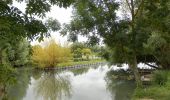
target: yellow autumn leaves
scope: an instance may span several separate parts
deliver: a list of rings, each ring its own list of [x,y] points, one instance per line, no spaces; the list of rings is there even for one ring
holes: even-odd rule
[[[70,61],[68,60],[72,59],[72,55],[70,49],[67,47],[63,47],[55,42],[54,40],[51,40],[47,45],[43,47],[39,45],[37,45],[33,46],[32,51],[32,59],[34,63],[35,64],[39,67],[43,68],[46,67],[53,67],[57,65],[58,63]]]

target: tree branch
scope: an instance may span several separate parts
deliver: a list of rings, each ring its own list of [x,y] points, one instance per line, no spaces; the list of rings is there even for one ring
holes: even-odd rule
[[[161,69],[159,67],[152,65],[148,63],[144,63],[147,65],[151,67],[157,69]]]
[[[132,11],[132,9],[128,1],[129,0],[126,0],[126,2],[128,6],[130,11]]]
[[[144,0],[142,0],[141,3],[140,3],[138,8],[135,14],[135,17],[139,12],[139,11],[143,6],[142,5],[144,4]]]

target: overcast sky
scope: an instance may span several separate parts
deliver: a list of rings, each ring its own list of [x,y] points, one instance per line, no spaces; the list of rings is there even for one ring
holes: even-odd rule
[[[66,8],[68,9],[57,7],[59,6],[52,6],[51,11],[47,13],[46,14],[46,18],[42,20],[49,19],[47,18],[51,17],[58,20],[61,24],[62,25],[64,23],[69,23],[71,21],[72,11],[72,7]],[[67,36],[63,37],[59,35],[61,34],[58,32],[52,32],[51,34],[51,38],[55,39],[56,41],[57,42],[62,44],[62,45],[66,43],[67,41]],[[13,1],[13,6],[17,7],[18,8],[23,12],[25,12],[26,4],[22,2],[23,3],[19,3],[15,1],[14,3]],[[88,39],[86,38],[81,36],[81,38],[79,35],[79,41],[85,41]],[[38,41],[33,41],[31,44],[33,45],[38,44],[39,44]]]

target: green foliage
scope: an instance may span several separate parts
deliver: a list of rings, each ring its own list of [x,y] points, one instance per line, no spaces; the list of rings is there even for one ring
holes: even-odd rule
[[[108,61],[109,61],[111,53],[110,52],[108,48],[106,47],[101,47],[101,49],[99,53],[97,54],[100,56]]]
[[[82,50],[83,49],[87,47],[85,43],[77,42],[74,43],[70,46],[71,52],[73,55],[74,60],[77,61],[82,60],[82,55],[83,57]]]
[[[137,63],[143,62],[144,60],[140,59],[139,60],[140,56],[144,56],[144,58],[148,57],[148,55],[153,55],[153,57],[152,61],[145,60],[145,62],[160,62],[162,66],[168,66],[170,62],[162,62],[163,60],[159,61],[155,61],[156,56],[147,52],[145,49],[144,44],[146,44],[153,31],[153,29],[157,30],[158,29],[154,26],[154,22],[153,22],[149,20],[152,20],[156,17],[156,20],[160,20],[155,24],[157,25],[158,24],[163,28],[164,25],[160,19],[158,19],[159,13],[163,16],[169,14],[164,14],[159,11],[164,9],[165,10],[167,11],[165,8],[168,8],[167,4],[162,2],[160,1],[153,1],[147,0],[145,3],[145,0],[141,0],[139,1],[135,0],[127,1],[129,0],[123,1],[115,2],[117,1],[110,1],[102,0],[100,1],[96,0],[90,1],[92,0],[85,0],[87,1],[82,0],[82,1],[74,4],[74,15],[72,21],[67,26],[65,29],[64,34],[69,34],[74,35],[76,34],[85,35],[89,37],[89,39],[92,39],[93,43],[97,41],[96,37],[97,38],[102,38],[104,43],[109,47],[110,56],[108,57],[112,63],[119,65],[122,64],[127,63],[134,73],[137,85],[137,86],[141,86],[141,83],[140,76],[137,70]],[[124,8],[125,5],[128,8],[124,10],[128,12],[123,14],[122,18],[118,18],[116,15],[116,12],[120,6],[121,7]],[[169,34],[166,30],[162,30],[161,28],[161,34],[167,33]],[[154,8],[151,10],[150,8],[154,7],[153,6],[153,5],[159,7],[156,7],[156,11]],[[163,9],[161,9],[157,3],[160,4],[163,8]],[[166,45],[168,49],[169,47],[169,43]],[[153,24],[153,26],[148,23],[150,22]],[[122,3],[126,3],[123,6]],[[154,10],[158,13],[156,13],[153,10]],[[154,16],[155,14],[158,16]],[[170,35],[165,35],[168,36]],[[162,51],[161,54],[163,53]]]
[[[82,58],[82,50],[80,48],[76,48],[78,49],[74,50],[73,55],[75,61]]]
[[[3,51],[0,52],[2,56],[1,57],[1,61],[2,61],[1,63],[5,65],[15,66],[18,67],[16,66],[21,66],[27,64],[30,60],[30,46],[29,42],[25,39],[23,39],[17,42],[12,43],[8,43],[5,47],[6,48],[1,50]]]
[[[51,10],[51,6],[53,5],[57,5],[57,6],[66,8],[70,6],[74,1],[75,0],[60,1],[62,0],[41,0],[35,1],[29,0],[31,1],[23,0],[15,0],[20,3],[23,2],[25,2],[27,7],[26,8],[26,13],[28,14],[35,15],[41,17],[45,17],[45,13],[50,11]],[[13,4],[13,0],[3,0],[1,1],[5,4],[9,4],[7,5]]]
[[[43,25],[42,21],[38,20],[37,20],[34,18],[30,17],[22,12],[16,7],[9,5],[3,1],[0,1],[1,6],[0,7],[1,11],[0,12],[0,33],[1,39],[5,40],[6,41],[10,40],[14,41],[18,41],[18,39],[24,38],[28,37],[27,38],[33,39],[37,37],[38,35],[42,37],[46,34],[42,34],[45,33],[47,33],[47,30],[45,25]]]
[[[168,79],[168,73],[165,71],[158,71],[160,70],[156,71],[153,73],[153,82],[158,85],[161,86],[165,85],[167,83]]]
[[[92,0],[81,0],[73,5],[74,8],[73,18],[70,24],[64,25],[66,26],[63,30],[64,35],[65,34],[75,35],[79,34],[88,36],[94,43],[98,40],[95,38],[103,38],[104,43],[108,46],[110,56],[108,57],[110,61],[116,64],[129,63],[133,61],[138,62],[155,62],[160,68],[169,69],[170,61],[169,62],[170,57],[169,53],[170,49],[170,32],[169,28],[170,24],[169,25],[170,13],[169,4],[170,4],[169,0],[159,1],[160,0],[153,1],[155,0],[145,0],[147,1],[142,0],[130,2],[126,1],[120,1],[119,3],[114,1],[108,1],[108,2],[104,0],[100,1],[96,0],[90,1]],[[124,9],[123,13],[122,18],[118,18],[116,15],[117,8],[122,8]],[[133,59],[137,57],[136,61]],[[150,47],[150,52],[148,49]],[[143,57],[145,59],[140,59]],[[146,47],[147,44],[147,48]]]
[[[161,76],[168,77],[167,80],[166,84],[161,86],[158,84],[153,84],[144,88],[136,88],[135,92],[134,93],[133,99],[132,100],[147,99],[162,100],[169,100],[170,96],[169,94],[170,90],[170,73],[167,71],[157,71],[156,73],[160,75],[161,73]],[[162,79],[164,79],[163,77]]]
[[[93,43],[97,40],[94,38],[103,38],[104,43],[109,47],[112,55],[109,58],[116,61],[113,62],[118,64],[128,62],[127,60],[129,60],[128,56],[132,56],[132,53],[136,55],[140,55],[144,48],[143,47],[143,43],[147,42],[146,36],[147,33],[140,28],[141,25],[138,25],[138,19],[142,18],[144,16],[136,16],[136,24],[134,28],[133,26],[133,33],[132,31],[131,24],[128,23],[133,21],[130,19],[118,19],[116,16],[116,10],[118,9],[119,5],[117,2],[113,1],[101,1],[93,0],[95,1],[85,0],[87,1],[82,1],[75,4],[74,7],[75,10],[73,18],[70,24],[68,24],[65,30],[65,34],[76,34],[85,35],[89,37],[89,39],[92,39]],[[117,58],[121,58],[119,59],[117,61]]]
[[[48,30],[53,31],[58,31],[61,27],[59,26],[61,26],[58,20],[51,18],[48,19],[48,21],[47,19],[45,24],[48,29]]]
[[[60,1],[62,0],[41,0],[35,1],[29,0],[31,1],[25,2],[27,3],[26,12],[27,14],[31,14],[36,15],[40,17],[45,17],[45,13],[50,11],[52,5],[57,5],[57,6],[66,8],[71,5],[74,1],[75,0]],[[27,0],[17,0],[21,2],[25,1]]]
[[[142,99],[147,99],[162,100],[169,100],[170,96],[169,95],[169,90],[165,88],[169,88],[167,87],[150,87],[145,89],[139,88],[138,87],[135,91],[135,94],[132,100],[138,100],[144,98]]]
[[[38,15],[36,16],[41,17],[45,16],[45,13],[50,10],[51,5],[48,4],[53,4],[57,4],[63,6],[69,6],[66,4],[69,3],[70,5],[71,1],[67,1],[67,3],[65,3],[60,2],[55,0],[47,3],[41,0],[37,1],[32,1],[20,0],[16,0],[19,2],[23,2],[27,3],[26,12],[21,11],[16,7],[11,4],[13,4],[13,0],[1,0],[0,3],[0,51],[0,64],[3,66],[20,66],[24,65],[29,62],[30,48],[29,42],[24,38],[26,38],[31,40],[36,39],[40,40],[39,41],[43,40],[43,38],[49,36],[49,31],[57,31],[60,27],[60,25],[57,20],[50,19],[45,23],[44,23],[40,20],[36,19],[34,15]],[[7,70],[9,69],[5,69],[3,70]]]
[[[12,64],[12,66],[22,66],[29,63],[30,61],[30,51],[31,47],[30,49],[30,43],[25,39],[24,39],[20,41],[19,42],[18,44],[14,44],[13,48],[11,49],[13,50],[8,51],[8,55],[9,54],[12,54],[10,53],[9,52],[12,51],[14,52],[14,55],[8,58],[11,60],[9,60]]]
[[[78,48],[82,50],[82,49],[87,47],[88,46],[84,43],[78,42],[76,42],[72,44],[71,47],[71,51],[74,52],[74,50],[78,49]]]
[[[170,1],[168,0],[158,1],[154,1],[152,0],[147,2],[144,8],[146,14],[147,22],[150,26],[149,26],[151,29],[151,34],[148,40],[146,46],[148,51],[149,48],[149,54],[153,55],[156,59],[156,64],[157,62],[158,66],[164,69],[169,69],[170,60],[170,52],[169,54],[170,48],[170,31],[169,27],[170,25],[169,21],[170,17],[170,5],[169,7]]]
[[[104,47],[97,45],[92,46],[87,43],[76,42],[72,44],[71,47],[71,51],[73,55],[75,61],[78,61],[83,60],[83,56],[87,59],[89,59],[90,55],[91,57],[91,58],[95,59],[99,59],[98,58],[103,56],[103,54],[105,51],[104,52],[105,48]]]
[[[169,86],[163,87],[157,86],[153,86],[148,88],[143,89],[141,88],[137,88],[135,91],[134,96],[132,100],[138,100],[144,98],[142,99],[147,99],[162,100],[169,100],[170,96],[169,94],[170,90],[169,92]]]
[[[158,33],[153,32],[151,36],[148,40],[148,44],[146,46],[151,49],[151,52],[154,52],[156,50],[154,49],[158,49],[162,47],[164,47],[162,46],[166,44],[166,40],[162,37],[160,37],[162,36]]]
[[[169,40],[166,39],[170,37],[167,36],[166,38],[159,33],[153,32],[152,34],[145,45],[144,45],[149,54],[153,55],[156,59],[156,63],[158,63],[158,66],[160,64],[162,68],[167,69],[169,69],[170,59],[170,44]]]
[[[89,46],[89,47],[94,55],[98,57],[103,57],[106,51],[106,47],[105,46],[95,45],[93,46]]]
[[[41,45],[37,45],[32,48],[33,50],[32,55],[32,59],[35,64],[39,66],[38,67],[42,68],[47,67],[53,67],[57,64],[62,62],[66,62],[70,60],[72,57],[70,49],[67,47],[63,47],[57,44],[56,44],[54,40],[52,40],[44,47],[39,46]]]
[[[86,59],[89,60],[89,56],[92,54],[91,49],[85,48],[83,49],[82,50],[83,57],[84,55]]]
[[[0,46],[1,44],[0,51],[0,64],[5,63],[12,63],[12,65],[16,66],[25,64],[27,62],[27,55],[28,51],[26,49],[28,49],[21,46],[24,45],[26,46],[26,44],[22,44],[22,39],[24,39],[26,38],[31,40],[36,39],[40,40],[39,41],[43,40],[43,38],[49,36],[49,31],[56,31],[60,29],[60,25],[58,21],[56,20],[50,19],[45,23],[44,23],[40,20],[36,19],[35,16],[42,17],[46,15],[44,14],[50,10],[51,5],[55,4],[58,5],[65,7],[69,6],[70,3],[71,5],[72,0],[70,0],[66,2],[60,1],[56,1],[50,0],[50,2],[42,0],[36,1],[16,0],[19,2],[25,2],[26,4],[26,12],[23,12],[21,11],[16,7],[11,4],[13,4],[13,0],[1,0],[0,3]],[[18,43],[19,45],[19,46],[17,45]],[[25,52],[21,52],[24,51],[25,50]]]
[[[117,5],[114,1],[109,1],[108,3],[105,1],[99,1],[95,0],[91,1],[89,0],[83,1],[85,0],[81,0],[74,5],[75,11],[73,13],[74,15],[72,20],[70,24],[69,25],[65,25],[64,32],[62,33],[66,34],[75,35],[79,34],[84,35],[88,35],[90,40],[91,41],[98,42],[98,39],[95,38],[99,38],[98,35],[107,36],[105,35],[111,31],[111,30],[108,29],[109,26],[114,26],[114,24],[110,20],[114,21],[116,17],[115,10],[118,6]],[[89,34],[89,33],[94,33],[90,35]],[[109,23],[104,23],[104,22],[108,22]],[[109,31],[106,33],[104,32]],[[107,9],[109,10],[106,10]],[[109,13],[111,14],[108,14]],[[101,16],[98,16],[99,15]]]
[[[0,86],[3,86],[6,88],[7,85],[12,84],[16,81],[15,80],[16,71],[12,68],[10,66],[4,65],[1,64],[0,67]],[[6,86],[4,86],[4,85],[5,85]]]

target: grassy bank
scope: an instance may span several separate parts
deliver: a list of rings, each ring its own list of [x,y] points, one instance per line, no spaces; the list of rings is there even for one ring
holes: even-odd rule
[[[60,63],[55,66],[57,67],[63,67],[72,66],[86,64],[91,64],[101,62],[105,62],[105,60],[91,60],[89,61],[84,61],[72,62],[74,61],[70,62]]]
[[[133,100],[170,100],[170,72],[168,72],[168,79],[165,85],[161,86],[159,85],[153,84],[145,88],[137,88],[135,91],[133,98]]]

